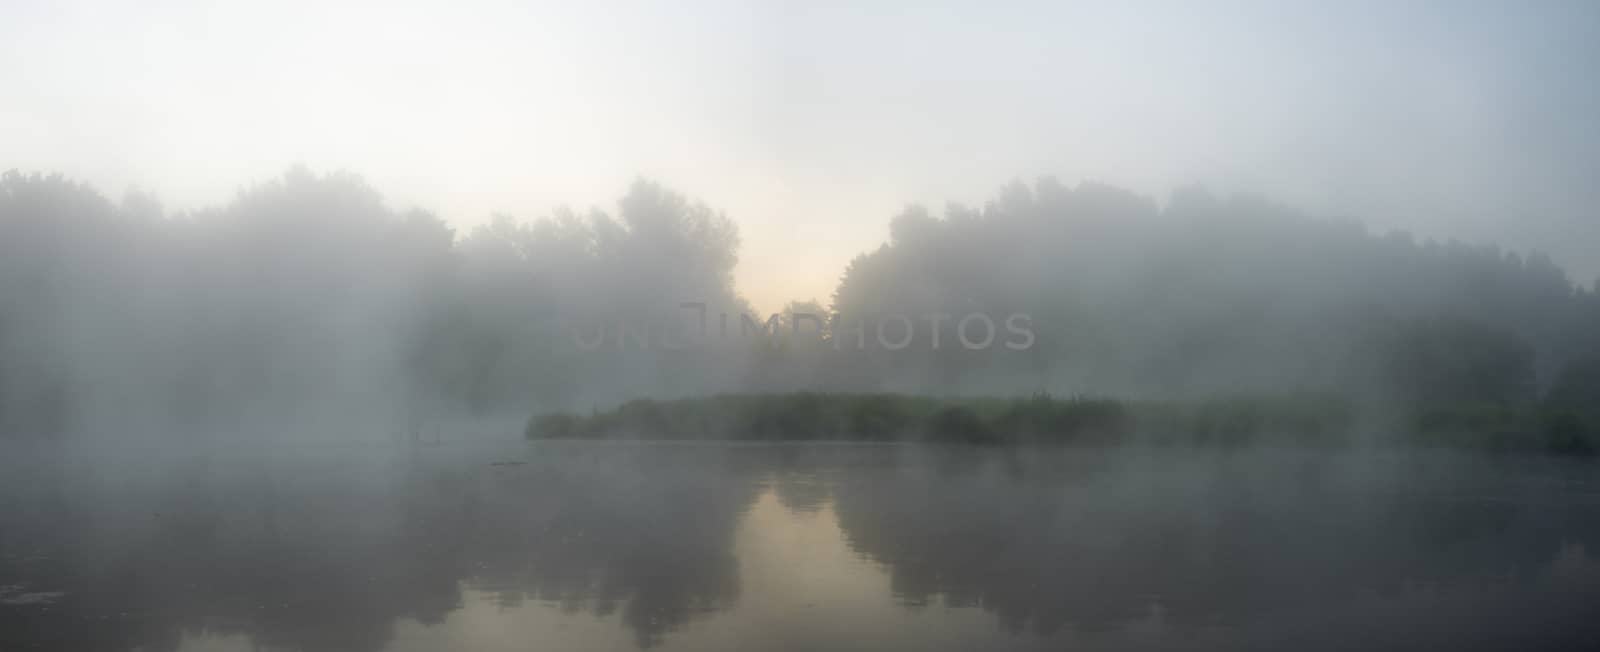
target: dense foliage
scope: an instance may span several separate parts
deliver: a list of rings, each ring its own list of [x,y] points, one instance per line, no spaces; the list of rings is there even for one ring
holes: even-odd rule
[[[1082,397],[934,397],[891,394],[835,394],[804,392],[788,394],[724,395],[668,401],[641,399],[624,403],[616,409],[583,415],[556,413],[537,416],[527,424],[526,437],[545,440],[600,439],[763,441],[902,441],[978,445],[1124,445],[1230,447],[1249,445],[1344,446],[1373,443],[1495,451],[1593,455],[1600,431],[1560,420],[1561,412],[1493,410],[1476,413],[1428,413],[1411,427],[1373,432],[1352,403],[1339,397],[1300,395],[1184,401],[1127,401]]]
[[[733,291],[738,229],[723,215],[648,182],[636,182],[611,213],[560,211],[530,223],[503,216],[461,234],[427,212],[394,210],[356,177],[295,171],[246,189],[225,206],[172,216],[137,192],[117,204],[64,177],[8,172],[0,180],[0,433],[28,436],[144,430],[401,430],[454,417],[586,411],[641,397],[668,399],[728,392],[890,392],[952,396],[1101,395],[1144,401],[1208,401],[1219,396],[1329,395],[1410,428],[1443,433],[1503,422],[1516,431],[1534,414],[1554,438],[1581,449],[1600,422],[1600,299],[1541,255],[1371,233],[1352,223],[1311,219],[1259,200],[1182,190],[1165,204],[1101,185],[1014,184],[980,210],[951,205],[941,217],[914,206],[892,220],[890,241],[850,263],[828,304],[794,301],[770,324]],[[974,350],[955,344],[955,320],[971,315],[1028,315],[1029,338]],[[913,418],[869,401],[829,417],[858,434],[895,432]],[[966,433],[999,421],[929,413],[913,419],[937,432]],[[881,345],[877,325],[896,313],[912,326],[902,347]],[[802,413],[761,416],[758,431],[784,431]],[[1017,416],[1000,430],[1022,432],[1056,422]],[[942,347],[924,318],[945,314]],[[688,333],[689,346],[666,344]]]

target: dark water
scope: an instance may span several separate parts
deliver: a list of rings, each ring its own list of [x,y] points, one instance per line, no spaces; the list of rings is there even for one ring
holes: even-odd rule
[[[980,452],[899,446],[517,445],[351,447],[254,454],[196,452],[109,457],[26,450],[0,461],[0,650],[602,650],[644,647],[679,650],[1275,649],[1600,649],[1600,492],[1594,464],[1424,454],[1295,452]]]

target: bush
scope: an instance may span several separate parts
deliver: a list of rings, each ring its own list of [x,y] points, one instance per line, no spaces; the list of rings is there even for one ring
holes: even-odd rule
[[[529,439],[554,439],[571,438],[579,436],[579,419],[569,414],[549,414],[531,419],[525,430],[525,436]]]
[[[996,428],[1007,438],[1020,441],[1055,442],[1085,442],[1108,443],[1126,435],[1132,430],[1133,419],[1126,407],[1120,402],[1104,399],[1075,398],[1066,400],[1055,400],[1046,395],[1037,395],[1027,400],[1011,404],[996,421]]]
[[[1386,362],[1390,376],[1402,398],[1420,408],[1466,404],[1516,405],[1525,403],[1534,397],[1533,348],[1514,333],[1452,315],[1443,315],[1404,324],[1386,343]]]
[[[1572,412],[1559,412],[1549,416],[1546,421],[1544,431],[1544,446],[1547,451],[1558,454],[1588,457],[1593,456],[1597,453],[1597,435],[1596,428],[1579,414]]]
[[[860,396],[854,401],[847,417],[847,432],[850,437],[863,440],[881,440],[892,439],[903,433],[912,424],[912,418],[899,397],[881,394]]]
[[[612,410],[577,416],[556,413],[531,419],[525,433],[529,439],[595,438],[621,435],[653,439],[805,441],[829,440],[884,441],[919,432],[927,442],[968,444],[1113,445],[1131,441],[1136,431],[1146,443],[1160,445],[1233,446],[1257,444],[1328,445],[1347,440],[1357,407],[1340,397],[1315,395],[1223,399],[1197,402],[1154,402],[1126,403],[1109,399],[1048,397],[943,399],[889,394],[803,394],[727,395],[667,401],[634,400]],[[1600,421],[1579,410],[1547,408],[1539,410],[1487,402],[1438,405],[1412,413],[1410,425],[1396,440],[1410,445],[1437,446],[1492,452],[1542,452],[1584,456],[1600,454]]]
[[[978,444],[995,444],[1001,441],[997,433],[972,411],[964,407],[954,406],[941,409],[927,421],[927,438],[931,441],[945,443]]]
[[[1552,413],[1570,412],[1590,423],[1600,423],[1600,355],[1591,354],[1579,358],[1566,365],[1557,376],[1544,401],[1546,409]]]

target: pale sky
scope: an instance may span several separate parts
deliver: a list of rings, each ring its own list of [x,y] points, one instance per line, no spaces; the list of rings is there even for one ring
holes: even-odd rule
[[[1315,214],[1359,219],[1372,227],[1546,251],[1585,284],[1600,274],[1600,75],[1600,3],[1142,3],[516,2],[228,3],[5,0],[0,6],[0,169],[60,171],[114,198],[137,186],[176,211],[224,202],[243,185],[276,176],[293,164],[360,173],[396,207],[434,210],[463,231],[499,212],[532,219],[559,205],[611,208],[633,177],[646,176],[725,211],[743,230],[738,287],[764,311],[791,299],[827,299],[846,261],[885,240],[888,219],[908,202],[979,204],[1012,179],[1098,180],[1161,197],[1181,185],[1260,193]]]

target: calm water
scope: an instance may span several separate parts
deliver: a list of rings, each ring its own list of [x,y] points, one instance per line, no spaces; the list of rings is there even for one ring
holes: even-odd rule
[[[99,457],[27,449],[0,461],[0,650],[602,650],[648,648],[674,650],[1283,649],[1600,649],[1600,492],[1595,465],[1542,460],[1487,460],[1436,454],[1269,452],[980,453],[908,446],[517,444],[406,448],[379,446],[255,454],[197,452]]]

